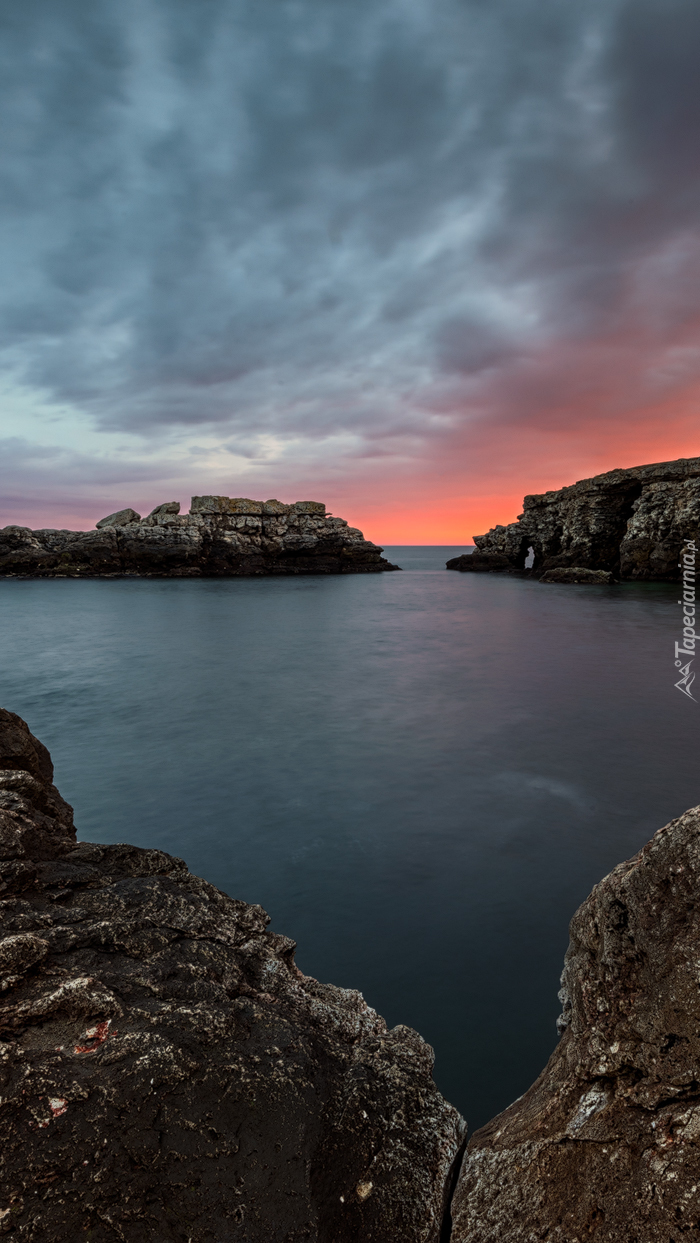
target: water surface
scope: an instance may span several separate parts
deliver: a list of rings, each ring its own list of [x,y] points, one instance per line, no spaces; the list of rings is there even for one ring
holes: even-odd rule
[[[2,581],[1,704],[23,716],[53,753],[59,789],[75,806],[80,838],[162,847],[231,894],[267,907],[276,929],[296,938],[300,968],[320,979],[359,989],[390,1022],[414,1025],[437,1050],[437,1083],[476,1127],[528,1088],[554,1047],[558,982],[571,914],[598,878],[641,846],[656,828],[700,799],[697,759],[699,708],[674,689],[672,653],[678,623],[677,588],[661,584],[588,587],[447,572],[443,562],[464,548],[387,548],[386,556],[406,568],[402,574],[247,580]]]

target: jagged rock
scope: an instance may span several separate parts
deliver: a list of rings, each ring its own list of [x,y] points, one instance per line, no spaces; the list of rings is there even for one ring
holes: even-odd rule
[[[452,1207],[452,1243],[572,1243],[593,1238],[598,1243],[675,1243],[700,1238],[700,907],[700,807],[667,824],[634,858],[620,865],[596,886],[574,917],[562,981],[562,1039],[541,1077],[524,1096],[471,1138]]]
[[[580,567],[561,567],[547,571],[538,581],[545,583],[565,583],[598,584],[608,585],[614,583],[614,576],[609,571],[587,569]]]
[[[129,507],[111,514],[100,520],[96,525],[96,529],[100,529],[106,527],[120,527],[131,523],[140,521],[141,516],[134,510]]]
[[[168,502],[156,506],[147,517],[141,520],[141,525],[150,527],[157,526],[167,526],[171,527],[180,525],[178,521],[178,517],[180,510],[180,502]]]
[[[151,512],[149,516],[151,518],[163,515],[178,515],[180,512],[180,502],[179,501],[163,503],[155,507]]]
[[[399,569],[381,556],[383,549],[364,539],[362,532],[349,526],[346,520],[326,514],[323,503],[304,501],[287,506],[277,501],[258,502],[243,498],[193,497],[189,515],[180,515],[177,501],[159,505],[141,522],[134,510],[123,510],[100,521],[95,531],[79,532],[48,530],[33,531],[15,525],[0,530],[0,576],[82,577],[87,576],[151,575],[180,577],[368,573]]]
[[[19,717],[0,710],[0,1089],[4,1135],[0,1155],[0,1233],[38,1243],[85,1239],[98,1243],[190,1240],[194,1243],[436,1243],[444,1239],[452,1174],[466,1128],[458,1113],[441,1098],[431,1077],[432,1051],[413,1030],[387,1026],[356,991],[320,984],[295,967],[293,941],[267,931],[268,915],[190,874],[184,862],[157,850],[76,843],[71,811],[54,788],[50,756]]]
[[[504,558],[506,565],[470,563],[474,557],[454,558],[447,568],[462,570],[485,568],[524,572],[529,548],[535,553],[531,573],[537,577],[550,570],[571,567],[606,571],[621,579],[675,580],[679,579],[678,554],[686,539],[700,539],[700,457],[610,471],[561,489],[524,497],[524,510],[515,523],[496,526],[484,535],[473,536],[478,555],[485,558]]]

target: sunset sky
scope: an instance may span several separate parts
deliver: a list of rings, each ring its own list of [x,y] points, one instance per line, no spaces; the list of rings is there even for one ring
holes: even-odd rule
[[[700,454],[700,8],[694,0],[122,0],[30,0],[4,7],[2,22],[2,286],[0,290],[1,524],[84,527],[123,505],[146,513],[159,502],[202,493],[321,500],[379,543],[460,543],[519,512],[522,496],[618,466]]]

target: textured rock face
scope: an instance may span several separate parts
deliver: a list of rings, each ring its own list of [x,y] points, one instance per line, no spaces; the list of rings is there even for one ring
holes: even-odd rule
[[[440,1096],[431,1078],[432,1050],[405,1026],[390,1029],[356,992],[322,984],[302,975],[294,963],[294,942],[268,931],[265,911],[235,900],[189,873],[183,861],[154,850],[76,843],[71,811],[53,786],[50,756],[18,717],[0,710],[0,1092],[3,1124],[0,1232],[39,1243],[190,1240],[194,1243],[396,1243],[440,1243],[452,1171],[465,1133],[463,1120]]]
[[[364,539],[362,532],[349,526],[346,520],[327,515],[323,503],[302,501],[289,506],[275,500],[259,502],[244,498],[194,497],[189,515],[180,515],[177,501],[159,505],[143,520],[132,510],[124,510],[100,520],[95,531],[37,530],[12,525],[0,530],[0,576],[19,575],[54,577],[141,575],[192,577],[348,573],[370,573],[398,569],[381,556],[382,549]]]
[[[539,581],[545,583],[569,583],[607,585],[611,584],[615,581],[611,572],[599,570],[593,570],[577,567],[560,567],[545,572]]]
[[[476,553],[454,559],[447,567],[464,571],[496,570],[523,571],[529,548],[534,549],[533,575],[566,566],[608,571],[624,579],[678,580],[678,552],[686,539],[700,536],[700,457],[611,471],[562,489],[524,497],[524,511],[515,523],[495,527],[485,535],[475,536]]]
[[[106,527],[121,526],[140,521],[141,516],[134,510],[129,507],[111,514],[100,520],[96,525],[97,529]]]
[[[635,858],[619,866],[595,888],[574,917],[562,981],[563,1037],[543,1074],[525,1096],[472,1136],[453,1203],[453,1243],[524,1243],[541,1239],[553,1243],[668,1243],[700,1238],[700,808],[696,807],[658,832]]]

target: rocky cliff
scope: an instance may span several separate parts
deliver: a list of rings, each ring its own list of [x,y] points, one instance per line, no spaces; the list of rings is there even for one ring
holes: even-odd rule
[[[317,502],[299,502],[289,505],[273,500],[265,502],[216,496],[193,497],[190,512],[181,516],[179,502],[161,503],[144,520],[132,509],[124,509],[101,520],[93,531],[33,530],[15,525],[0,530],[0,576],[81,577],[134,575],[179,577],[357,573],[370,573],[399,569],[380,556],[383,550],[365,539],[361,531],[326,513],[325,505]]]
[[[466,1127],[457,1112],[441,1098],[431,1077],[432,1051],[415,1032],[401,1025],[390,1030],[357,992],[318,983],[295,967],[293,941],[268,931],[264,910],[235,900],[190,873],[182,861],[158,851],[76,843],[71,810],[53,785],[50,755],[17,715],[0,710],[0,1102],[3,1125],[0,1152],[0,1232],[37,1243],[87,1239],[94,1243],[301,1243],[441,1243],[446,1237],[450,1183]]]
[[[610,471],[561,489],[524,497],[523,512],[515,523],[491,529],[486,535],[474,536],[476,552],[448,561],[448,568],[469,571],[524,571],[530,548],[535,554],[531,572],[538,577],[549,571],[569,567],[609,572],[622,579],[677,580],[679,552],[685,540],[700,537],[700,457]]]
[[[524,1096],[472,1137],[453,1204],[453,1243],[576,1243],[675,1243],[700,1239],[700,808],[695,808],[659,831],[637,856],[618,867],[596,887],[574,917],[562,981],[562,1039],[543,1074]]]

